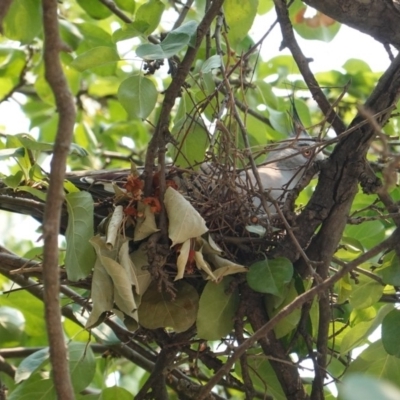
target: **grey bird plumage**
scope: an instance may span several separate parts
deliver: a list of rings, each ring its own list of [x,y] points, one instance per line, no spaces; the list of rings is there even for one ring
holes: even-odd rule
[[[280,144],[272,151],[268,155],[265,164],[257,167],[258,173],[263,187],[259,189],[254,172],[250,169],[243,171],[239,174],[238,181],[240,186],[246,185],[254,188],[254,192],[259,192],[268,193],[266,199],[271,212],[275,211],[268,199],[272,199],[280,202],[284,201],[288,192],[296,186],[304,174],[307,168],[312,162],[321,160],[325,157],[315,147],[315,142],[306,133],[302,132],[298,137],[293,138]],[[253,196],[253,202],[254,206],[261,207],[261,199],[257,196]]]

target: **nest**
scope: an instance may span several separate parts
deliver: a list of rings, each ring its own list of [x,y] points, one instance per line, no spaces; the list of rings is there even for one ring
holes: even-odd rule
[[[198,171],[173,169],[174,179],[178,184],[180,190],[204,219],[214,239],[224,251],[226,256],[233,261],[247,265],[260,257],[274,247],[282,234],[281,230],[273,227],[278,221],[269,218],[262,206],[255,206],[253,199],[260,196],[258,189],[253,186],[248,176],[244,173],[240,174],[224,165],[207,163],[202,165]],[[261,234],[254,233],[257,229]]]

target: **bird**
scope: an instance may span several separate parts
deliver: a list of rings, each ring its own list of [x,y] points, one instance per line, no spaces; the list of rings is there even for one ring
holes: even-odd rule
[[[314,162],[323,160],[324,156],[316,146],[316,141],[309,136],[305,131],[301,131],[297,136],[293,136],[287,140],[279,143],[268,155],[264,164],[257,166],[257,169],[262,187],[260,189],[253,170],[251,168],[241,171],[237,179],[239,184],[254,188],[255,192],[260,192],[265,195],[269,211],[275,212],[275,208],[270,200],[276,201],[279,203],[283,203],[287,196],[288,192],[294,188],[300,181],[308,167]],[[260,196],[255,194],[252,198],[253,205],[258,209],[261,209],[262,203]]]

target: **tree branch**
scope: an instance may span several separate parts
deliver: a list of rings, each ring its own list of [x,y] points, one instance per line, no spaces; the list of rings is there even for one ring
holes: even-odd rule
[[[400,15],[400,11],[394,6],[392,1],[372,0],[353,0],[349,1],[331,0],[328,2],[324,0],[303,0],[303,2],[336,20],[369,35],[384,44],[392,43],[395,47],[400,48],[400,32],[399,27]]]
[[[59,120],[51,165],[50,180],[44,216],[43,233],[44,240],[43,263],[43,269],[46,325],[49,339],[50,351],[50,360],[53,367],[53,377],[56,391],[60,400],[74,400],[74,395],[69,372],[66,347],[64,340],[64,333],[62,328],[59,295],[58,250],[58,236],[60,228],[60,219],[64,196],[63,184],[66,166],[66,162],[72,138],[75,120],[75,106],[61,64],[59,54],[64,47],[59,34],[57,0],[42,0],[44,36],[44,54],[45,76],[53,92],[59,114]]]

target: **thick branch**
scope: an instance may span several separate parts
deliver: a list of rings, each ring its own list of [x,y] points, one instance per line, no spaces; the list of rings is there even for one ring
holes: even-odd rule
[[[75,119],[75,106],[60,62],[59,53],[63,47],[59,33],[57,0],[43,0],[44,52],[45,76],[53,92],[59,114],[59,121],[51,165],[50,180],[44,217],[43,232],[44,241],[43,264],[43,269],[46,325],[49,339],[50,351],[50,358],[53,368],[53,377],[56,391],[59,399],[74,400],[74,394],[69,373],[66,347],[64,341],[64,335],[61,320],[59,296],[58,250],[58,236],[60,229],[60,221],[62,206],[64,199],[63,181],[65,176],[66,162],[72,138]]]
[[[372,0],[332,0],[328,1],[324,0],[303,0],[303,2],[315,8],[325,14],[336,20],[371,36],[384,44],[391,44],[400,49],[400,11],[394,6],[392,1]],[[357,43],[349,43],[349,45],[357,46]]]

